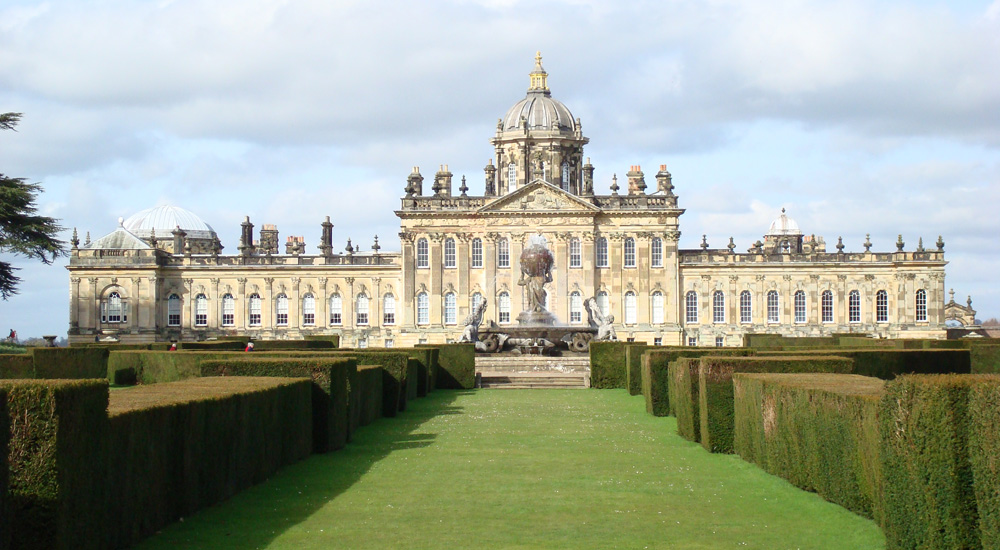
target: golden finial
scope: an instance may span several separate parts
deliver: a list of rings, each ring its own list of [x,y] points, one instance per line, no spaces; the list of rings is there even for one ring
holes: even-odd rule
[[[540,51],[537,50],[535,58],[536,64],[534,69],[530,75],[531,83],[530,90],[548,90],[547,85],[547,74],[542,66],[541,61],[542,57]]]
[[[540,68],[541,67],[541,63],[542,57],[540,51],[536,51],[536,55],[535,58],[536,62],[536,66]]]

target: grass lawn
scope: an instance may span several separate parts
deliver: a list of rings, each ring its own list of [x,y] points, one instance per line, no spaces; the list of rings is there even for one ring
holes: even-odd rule
[[[631,397],[623,390],[483,390],[460,392],[437,391],[413,403],[396,419],[382,419],[360,431],[345,449],[288,466],[269,481],[167,529],[139,546],[144,549],[207,548],[379,548],[669,548],[854,549],[885,548],[885,538],[874,523],[767,474],[734,456],[714,455],[676,436],[674,419],[646,415],[642,397]]]

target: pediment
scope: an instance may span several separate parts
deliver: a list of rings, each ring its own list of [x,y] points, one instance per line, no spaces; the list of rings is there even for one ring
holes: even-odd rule
[[[505,196],[488,203],[479,209],[479,213],[536,212],[547,212],[551,213],[562,212],[600,212],[599,208],[543,180],[537,179]]]

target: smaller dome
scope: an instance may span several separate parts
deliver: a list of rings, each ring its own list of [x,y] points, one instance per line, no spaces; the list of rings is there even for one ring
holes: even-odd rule
[[[143,239],[148,239],[154,230],[158,239],[169,239],[175,228],[179,227],[186,232],[188,239],[214,239],[217,233],[196,214],[182,208],[173,206],[158,206],[135,213],[123,222],[123,227],[135,235]]]
[[[803,235],[797,223],[792,219],[787,217],[785,209],[782,207],[781,216],[772,222],[766,235]]]

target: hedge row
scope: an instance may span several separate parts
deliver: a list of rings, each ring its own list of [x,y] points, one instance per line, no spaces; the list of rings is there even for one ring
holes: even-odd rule
[[[969,403],[969,450],[978,512],[981,544],[985,548],[1000,548],[1000,459],[1000,433],[997,428],[1000,424],[1000,379],[991,376],[991,381],[977,383],[970,388]]]
[[[851,358],[854,362],[854,374],[890,380],[902,374],[930,374],[959,373],[966,374],[971,372],[970,350],[928,349],[911,350],[895,349],[827,349],[821,350],[773,351],[759,351],[757,356],[794,356],[827,355]]]
[[[700,442],[709,452],[733,453],[734,401],[732,376],[738,372],[789,372],[812,373],[839,373],[846,374],[851,372],[854,363],[848,358],[827,356],[772,357],[745,357],[733,358],[708,356],[699,359],[699,402]]]
[[[475,351],[474,344],[468,343],[456,343],[443,345],[418,345],[417,348],[435,347],[438,351],[436,362],[435,387],[445,389],[473,389],[475,385]]]
[[[312,380],[311,415],[313,450],[319,454],[342,448],[350,438],[348,391],[348,381],[357,374],[357,362],[351,357],[327,358],[287,358],[249,357],[245,355],[238,359],[207,360],[202,363],[200,375],[204,377],[222,376],[251,377],[300,377]]]
[[[971,365],[971,372],[981,374],[996,374],[1000,373],[1000,345],[974,345],[969,348]]]
[[[109,350],[102,348],[60,348],[34,347],[26,354],[0,354],[0,379],[89,379],[105,377]]]
[[[693,442],[700,442],[699,391],[698,367],[701,359],[681,357],[670,363],[668,367],[668,389],[670,405],[676,417],[678,435]]]
[[[359,366],[357,370],[357,377],[352,382],[351,395],[352,399],[351,403],[352,427],[356,416],[356,427],[369,425],[382,416],[382,398],[383,392],[382,388],[383,378],[381,367],[375,366]]]
[[[630,343],[625,346],[626,388],[630,395],[639,395],[643,393],[642,384],[642,367],[643,355],[650,346],[644,343]]]
[[[814,491],[825,499],[869,518],[875,517],[877,503],[881,502],[880,479],[878,409],[885,382],[878,379],[853,375],[827,374],[734,374],[734,451],[743,458],[805,490]]]
[[[0,387],[0,458],[4,458],[0,462],[0,550],[8,550],[10,542],[10,513],[7,502],[8,498],[8,480],[9,474],[8,459],[8,441],[10,433],[10,425],[7,404],[7,387]]]
[[[610,341],[608,342],[591,342],[589,348],[591,375],[591,387],[598,389],[623,389],[627,388],[625,354],[628,343],[619,341]]]
[[[0,379],[27,379],[34,378],[34,362],[33,357],[29,354],[0,354]]]
[[[670,402],[668,387],[668,365],[679,358],[684,357],[699,357],[707,355],[720,356],[754,356],[754,350],[746,348],[708,348],[686,347],[649,347],[642,356],[641,390],[646,402],[646,408],[647,412],[656,416],[666,416],[672,413],[672,406]]]

